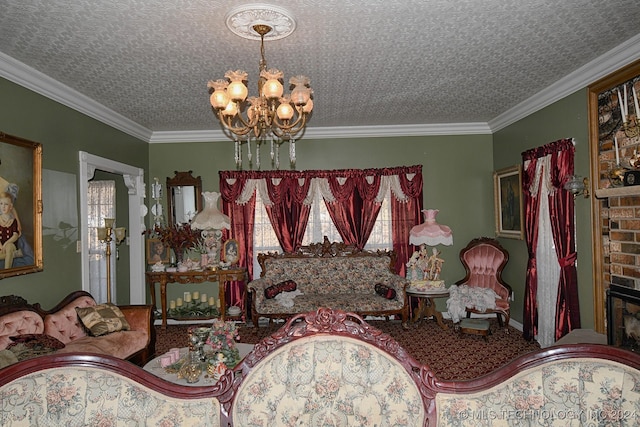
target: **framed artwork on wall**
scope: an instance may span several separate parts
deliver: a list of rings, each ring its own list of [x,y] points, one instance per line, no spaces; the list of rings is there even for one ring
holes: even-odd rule
[[[147,264],[155,264],[158,262],[165,264],[170,263],[171,253],[170,247],[164,245],[159,239],[153,238],[149,238],[146,240],[147,248]]]
[[[523,240],[524,239],[522,188],[522,170],[520,165],[510,167],[498,170],[494,172],[494,192],[495,208],[496,236]]]
[[[224,262],[228,263],[231,265],[237,264],[239,260],[238,242],[234,239],[229,239],[224,242],[223,249],[222,257]]]
[[[42,145],[38,143],[0,132],[0,236],[3,246],[0,250],[0,279],[2,278],[42,271],[43,267],[42,250]]]

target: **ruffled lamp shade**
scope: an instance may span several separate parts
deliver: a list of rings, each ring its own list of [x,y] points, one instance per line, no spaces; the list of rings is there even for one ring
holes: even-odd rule
[[[208,230],[215,230],[230,229],[230,218],[226,215],[219,211],[217,206],[220,193],[216,192],[203,192],[202,194],[205,200],[205,208],[195,216],[191,223],[191,229]]]
[[[440,244],[442,245],[449,246],[453,244],[453,238],[451,229],[447,226],[436,223],[436,216],[440,210],[434,209],[426,209],[422,210],[425,222],[414,226],[410,231],[410,244],[418,246],[419,245],[435,246]]]

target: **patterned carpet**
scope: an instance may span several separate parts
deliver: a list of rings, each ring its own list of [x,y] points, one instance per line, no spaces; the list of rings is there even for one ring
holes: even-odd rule
[[[486,341],[482,337],[474,335],[461,335],[454,331],[452,321],[445,320],[449,330],[442,330],[433,320],[426,320],[421,323],[410,325],[409,330],[404,330],[399,321],[388,321],[374,320],[367,322],[393,337],[418,361],[429,366],[438,378],[445,380],[460,380],[476,378],[492,371],[521,355],[541,348],[536,342],[528,342],[523,339],[521,332],[511,327],[507,330],[500,327],[495,319],[491,319],[491,334]],[[166,332],[156,325],[156,354],[162,354],[170,348],[187,346],[187,329],[194,325],[168,325]],[[270,326],[262,326],[257,329],[249,325],[240,327],[240,342],[254,344],[277,330],[282,324],[275,324]]]

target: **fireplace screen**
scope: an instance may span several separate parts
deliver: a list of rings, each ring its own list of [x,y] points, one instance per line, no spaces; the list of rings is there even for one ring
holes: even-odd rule
[[[640,350],[640,291],[635,289],[619,285],[611,284],[607,292],[607,320],[608,344],[634,351]]]

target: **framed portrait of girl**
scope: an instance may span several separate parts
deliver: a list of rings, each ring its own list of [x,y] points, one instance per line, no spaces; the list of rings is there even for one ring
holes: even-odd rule
[[[171,251],[169,247],[164,245],[159,239],[150,238],[146,240],[147,246],[147,264],[155,264],[158,262],[165,264],[170,263]]]
[[[224,242],[222,256],[223,261],[232,265],[237,264],[239,260],[239,247],[238,242],[234,239],[229,239]]]

